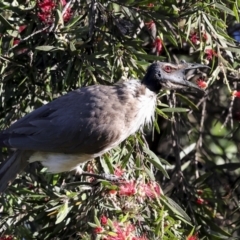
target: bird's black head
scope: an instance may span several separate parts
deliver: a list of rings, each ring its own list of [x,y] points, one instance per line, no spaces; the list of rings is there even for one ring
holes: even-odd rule
[[[204,91],[191,81],[191,80],[203,78],[203,75],[207,74],[203,72],[210,67],[205,65],[194,63],[190,63],[182,62],[178,64],[174,64],[165,62],[155,62],[148,67],[147,72],[142,81],[142,83],[148,87],[152,91],[158,93],[161,88],[164,88],[172,90],[188,88],[193,88]]]

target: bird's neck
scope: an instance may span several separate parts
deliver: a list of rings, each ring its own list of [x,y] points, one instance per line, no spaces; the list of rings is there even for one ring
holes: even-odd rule
[[[147,77],[149,76],[145,76],[141,82],[144,85],[151,91],[157,94],[161,89],[161,85],[160,85],[159,81],[154,80],[150,78]]]

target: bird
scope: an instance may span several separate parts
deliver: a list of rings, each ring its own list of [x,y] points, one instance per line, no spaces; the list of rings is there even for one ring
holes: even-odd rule
[[[229,25],[227,29],[228,33],[236,42],[236,43],[240,43],[240,23],[236,22],[234,22],[230,24]]]
[[[174,90],[188,88],[194,89],[202,91],[195,83],[191,82],[191,78],[199,74],[208,67],[203,64],[182,62],[178,63],[171,63],[158,61],[149,65],[144,76],[141,81],[136,79],[130,79],[126,81],[120,81],[115,84],[110,86],[104,85],[95,85],[83,87],[72,91],[38,108],[15,122],[8,128],[0,132],[0,147],[15,149],[11,156],[0,164],[0,193],[5,192],[8,187],[20,172],[24,170],[28,163],[39,161],[51,173],[58,173],[78,170],[82,163],[100,156],[117,146],[128,137],[146,125],[151,125],[154,119],[154,114],[157,101],[157,96],[161,89],[167,89]]]

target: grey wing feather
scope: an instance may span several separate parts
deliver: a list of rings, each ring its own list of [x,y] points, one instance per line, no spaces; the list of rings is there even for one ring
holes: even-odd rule
[[[112,142],[116,141],[119,137],[124,126],[124,113],[123,111],[119,111],[121,104],[116,93],[117,89],[113,86],[100,86],[98,85],[79,89],[71,92],[37,109],[16,122],[8,129],[0,133],[0,139],[5,146],[25,150],[73,153],[86,153],[88,154],[100,152]]]

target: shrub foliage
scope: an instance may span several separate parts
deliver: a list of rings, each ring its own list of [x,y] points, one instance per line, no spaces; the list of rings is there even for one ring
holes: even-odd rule
[[[240,0],[215,1],[145,0],[141,1],[123,0],[59,0],[2,0],[0,5],[0,126],[3,130],[12,123],[34,109],[78,87],[96,84],[110,85],[120,80],[131,78],[141,79],[148,65],[156,60],[176,62],[182,60],[207,64],[210,68],[210,73],[207,79],[198,80],[198,84],[206,89],[204,95],[189,91],[179,92],[161,91],[153,128],[132,136],[119,146],[100,158],[87,163],[82,167],[88,172],[113,174],[124,177],[124,182],[112,182],[79,175],[73,172],[53,175],[47,173],[40,164],[31,164],[14,182],[0,198],[0,239],[103,239],[108,240],[139,239],[186,239],[190,240],[203,239],[237,239],[240,234],[239,185],[239,149],[240,92],[238,92],[240,40],[239,9]],[[10,154],[10,150],[2,149],[1,162]]]

